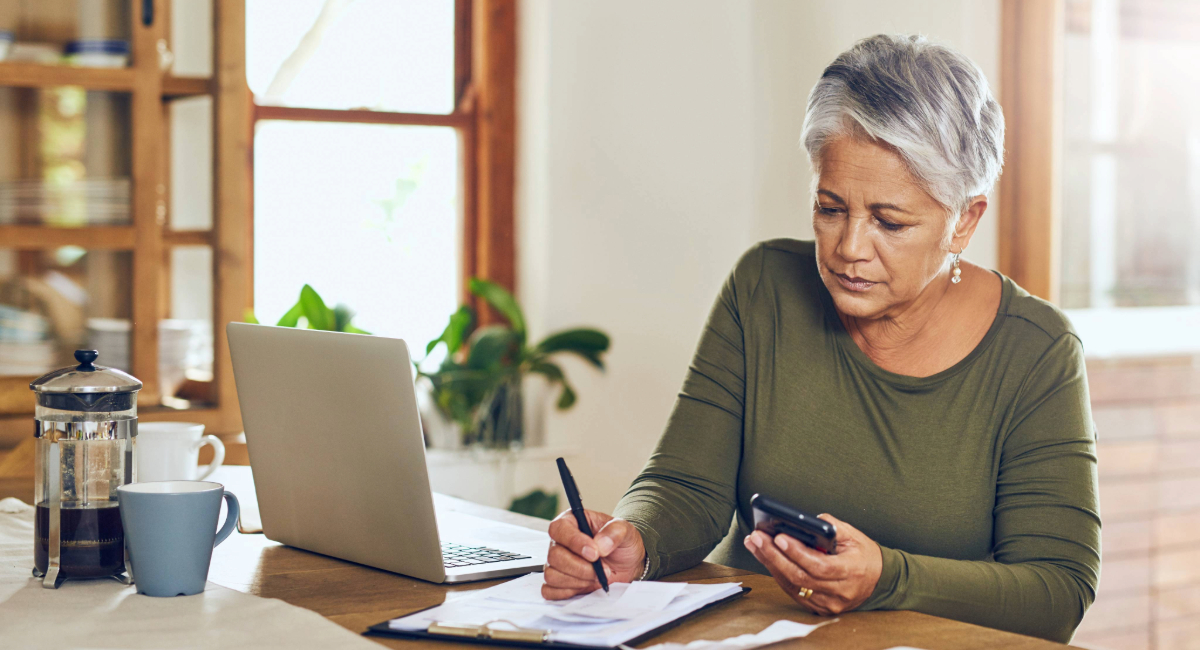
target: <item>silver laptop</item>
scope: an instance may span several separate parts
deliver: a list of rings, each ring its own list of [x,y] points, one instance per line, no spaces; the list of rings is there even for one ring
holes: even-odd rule
[[[427,472],[423,436],[417,408],[410,356],[405,341],[382,337],[233,323],[227,329],[240,407],[265,536],[281,543],[433,582],[461,582],[537,572],[544,567],[549,540],[545,533],[435,507]]]

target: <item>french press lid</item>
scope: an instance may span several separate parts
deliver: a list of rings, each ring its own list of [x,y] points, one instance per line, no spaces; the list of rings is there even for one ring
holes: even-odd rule
[[[100,354],[95,350],[78,350],[73,354],[79,365],[64,368],[48,373],[30,383],[30,388],[37,393],[38,405],[50,408],[73,411],[122,411],[132,407],[134,394],[144,386],[137,378],[121,370],[94,364]]]

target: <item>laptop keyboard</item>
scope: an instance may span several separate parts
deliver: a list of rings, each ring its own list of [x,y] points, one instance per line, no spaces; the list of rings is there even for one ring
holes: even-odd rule
[[[512,560],[531,559],[527,556],[486,547],[477,547],[467,546],[446,542],[441,543],[444,566],[450,568],[487,564]]]

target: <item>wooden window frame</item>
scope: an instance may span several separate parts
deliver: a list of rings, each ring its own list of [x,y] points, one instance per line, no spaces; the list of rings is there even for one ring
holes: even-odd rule
[[[516,0],[455,0],[454,110],[449,115],[361,110],[344,110],[252,105],[250,147],[251,162],[254,124],[261,120],[282,120],[451,127],[460,135],[462,228],[462,262],[461,271],[462,301],[475,303],[466,288],[468,277],[483,277],[515,290],[515,239],[514,235],[515,141]]]
[[[1000,99],[1006,119],[1006,164],[1000,183],[1000,201],[998,221],[998,269],[1032,294],[1053,302],[1058,299],[1061,232],[1062,50],[1064,30],[1064,6],[1061,0],[1003,0],[1001,26],[1001,80]]]

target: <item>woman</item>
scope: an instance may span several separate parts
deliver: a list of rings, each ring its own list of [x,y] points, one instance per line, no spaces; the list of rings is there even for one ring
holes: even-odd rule
[[[666,431],[648,463],[611,516],[589,511],[595,540],[581,534],[569,514],[554,521],[543,595],[561,599],[598,588],[590,562],[601,557],[610,582],[654,578],[709,561],[770,574],[800,606],[820,614],[873,609],[907,609],[1067,642],[1096,594],[1100,562],[1095,448],[1081,344],[1063,313],[998,274],[960,259],[983,216],[1002,165],[1003,117],[980,70],[962,55],[916,36],[876,36],[857,43],[828,67],[810,95],[802,138],[814,168],[814,243],[780,239],[759,244],[740,259],[715,303]],[[837,555],[826,556],[787,536],[755,532],[749,501],[759,492],[803,510],[820,513],[838,529]]]

